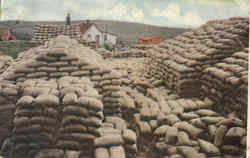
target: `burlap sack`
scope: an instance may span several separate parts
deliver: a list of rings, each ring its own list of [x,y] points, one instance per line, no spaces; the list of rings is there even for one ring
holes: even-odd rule
[[[198,141],[202,151],[203,151],[208,154],[212,156],[219,156],[221,154],[218,148],[214,145],[206,141],[199,139]]]
[[[122,139],[121,135],[116,134],[116,135],[114,134],[112,135],[106,135],[95,139],[94,142],[94,146],[99,147],[111,146],[120,145],[124,144],[124,140]]]
[[[82,143],[92,143],[95,138],[95,136],[91,134],[87,133],[69,133],[65,134],[61,134],[60,133],[59,138],[63,140],[76,141]]]
[[[113,146],[111,147],[110,148],[110,158],[126,158],[125,151],[123,147],[121,146]]]
[[[89,114],[87,109],[83,107],[75,106],[69,106],[71,105],[64,107],[62,111],[64,113],[62,114],[69,115],[75,115],[81,117],[81,116],[84,117],[89,117]]]
[[[131,130],[127,129],[125,130],[123,130],[122,135],[126,143],[131,144],[136,144],[137,140],[137,137],[135,132]]]
[[[81,149],[81,146],[79,142],[67,140],[60,140],[58,141],[57,142],[55,146],[60,149],[77,150]]]
[[[56,96],[52,95],[48,95],[44,94],[45,95],[39,95],[35,100],[35,104],[40,105],[45,105],[54,107],[58,105],[59,105],[59,98]]]
[[[99,147],[100,148],[96,148],[95,151],[95,158],[110,158],[110,156],[109,152],[107,148]]]
[[[191,136],[194,138],[195,138],[201,134],[204,130],[196,127],[186,122],[179,122],[174,125],[174,126],[181,130],[185,131],[186,132]]]
[[[62,133],[85,133],[89,130],[88,129],[86,126],[78,124],[74,124],[72,125],[68,125],[64,127],[61,127],[59,131]]]
[[[83,106],[89,109],[91,109],[97,111],[103,110],[103,106],[102,102],[96,99],[92,98],[84,97],[80,97],[78,101],[78,104],[81,106]]]

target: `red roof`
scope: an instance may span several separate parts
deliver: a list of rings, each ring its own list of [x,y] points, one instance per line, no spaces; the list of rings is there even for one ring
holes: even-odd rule
[[[83,23],[81,24],[80,25],[80,31],[83,35],[92,25],[91,23]]]

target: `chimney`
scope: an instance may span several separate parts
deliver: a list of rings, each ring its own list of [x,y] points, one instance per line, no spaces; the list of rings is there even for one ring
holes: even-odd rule
[[[71,22],[70,13],[67,13],[66,21],[66,25],[71,25]]]

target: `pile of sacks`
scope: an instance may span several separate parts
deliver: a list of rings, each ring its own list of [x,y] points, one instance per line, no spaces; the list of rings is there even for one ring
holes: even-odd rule
[[[28,51],[23,53],[18,57],[17,61],[12,64],[7,71],[3,72],[2,76],[5,80],[9,80],[18,82],[22,82],[28,79],[35,79],[37,78],[47,80],[55,79],[66,76],[81,77],[89,77],[94,84],[94,86],[103,97],[104,106],[106,106],[104,113],[108,115],[119,115],[120,111],[119,96],[120,87],[119,74],[111,70],[110,66],[107,65],[103,58],[99,54],[88,48],[83,46],[76,41],[64,36],[58,36],[57,38],[48,42],[43,46],[31,49]]]
[[[6,139],[2,148],[2,152],[7,151],[9,143],[14,143],[12,150],[13,154],[24,155],[34,150],[52,147],[57,140],[55,134],[60,123],[58,120],[58,115],[59,98],[58,93],[57,86],[56,82],[52,81],[38,81],[28,80],[22,84],[22,89],[18,92],[22,94],[20,98],[16,103],[15,116],[13,122],[12,136]]]
[[[79,25],[51,25],[45,24],[47,25],[40,24],[36,24],[33,29],[33,33],[31,42],[34,43],[44,44],[45,42],[57,37],[57,36],[62,35],[69,36],[70,38],[80,40],[81,36],[80,27]]]
[[[221,157],[230,158],[234,157],[243,158],[246,150],[246,130],[243,126],[243,121],[234,117],[235,116],[224,117],[217,113],[209,109],[200,109],[195,111],[185,112],[180,114],[175,117],[169,115],[168,118],[169,121],[154,130],[154,134],[157,138],[157,142],[155,145],[156,150],[162,155],[165,155],[171,158],[185,158],[192,158],[196,157],[203,158]]]
[[[14,117],[15,105],[18,98],[17,96],[19,88],[11,82],[7,81],[1,81],[0,84],[0,144],[2,145],[4,140],[8,137],[11,136],[12,126],[12,121]]]
[[[155,45],[151,45],[139,44],[135,44],[137,45],[134,45],[131,47],[137,49],[142,50],[147,50],[153,47]]]
[[[100,46],[98,46],[96,41],[91,40],[83,38],[82,37],[79,41],[79,43],[83,44],[83,45],[88,47],[94,50],[95,50]]]
[[[145,63],[148,67],[146,72],[150,74],[146,77],[154,76],[156,78],[160,78],[166,81],[168,86],[176,90],[180,95],[184,96],[193,97],[188,95],[195,94],[199,95],[201,84],[200,80],[201,80],[202,71],[207,68],[219,62],[224,58],[231,57],[233,53],[243,50],[246,47],[248,47],[249,26],[249,22],[248,18],[231,18],[229,19],[209,22],[201,27],[185,33],[173,39],[166,41],[162,43],[158,46],[153,47],[153,49],[149,50],[149,60]]]
[[[58,83],[60,95],[60,97],[62,100],[62,104],[60,108],[61,115],[59,117],[60,122],[61,120],[61,125],[59,129],[58,140],[55,147],[59,148],[64,149],[64,148],[74,150],[80,150],[84,148],[90,150],[94,150],[92,145],[95,139],[101,135],[98,130],[101,125],[104,118],[103,113],[103,105],[101,101],[101,97],[98,93],[93,87],[93,85],[88,78],[83,78],[81,79],[69,77],[65,77],[60,79],[59,79]]]
[[[246,114],[245,111],[247,111],[247,98],[248,76],[248,55],[249,57],[248,49],[244,49],[244,51],[237,52],[232,54],[232,56],[225,58],[219,62],[214,65],[203,70],[203,74],[201,80],[203,84],[202,88],[205,93],[205,95],[209,96],[219,103],[223,103],[227,102],[230,105],[235,105],[230,107],[226,106],[221,106],[221,111],[226,111],[227,113],[233,110],[237,112],[240,117],[246,119],[248,115],[242,116],[242,114]]]
[[[112,117],[105,117],[105,121],[104,122],[99,130],[102,136],[94,140],[94,146],[96,147],[95,152],[95,157],[98,158],[118,158],[135,157],[136,154],[138,149],[136,144],[137,142],[137,137],[136,133],[132,130],[128,129],[127,126],[126,122],[122,119],[118,117]]]
[[[129,58],[127,57],[139,58],[146,57],[146,51],[138,49],[131,49],[127,51],[111,52],[106,51],[101,53],[103,57],[108,58]]]
[[[0,56],[0,74],[4,72],[11,64],[13,62],[13,58],[9,56]]]

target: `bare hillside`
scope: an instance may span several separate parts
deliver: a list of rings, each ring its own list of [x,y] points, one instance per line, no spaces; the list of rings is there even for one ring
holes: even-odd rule
[[[156,26],[138,23],[124,22],[120,21],[98,20],[92,20],[92,22],[96,23],[99,27],[99,28],[103,29],[106,24],[108,31],[115,34],[123,40],[131,41],[135,41],[137,39],[141,36],[145,36],[158,35],[163,37],[163,39],[169,39],[190,30],[191,29],[177,28],[173,28]],[[30,39],[32,34],[32,29],[34,25],[39,23],[42,24],[62,24],[65,22],[50,22],[46,21],[40,22],[36,22],[22,21],[17,25],[15,25],[15,21],[2,21],[4,22],[0,22],[0,28],[7,28],[11,27],[19,39]],[[75,24],[80,23],[85,21],[73,21],[74,22],[71,22]]]

